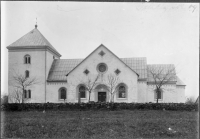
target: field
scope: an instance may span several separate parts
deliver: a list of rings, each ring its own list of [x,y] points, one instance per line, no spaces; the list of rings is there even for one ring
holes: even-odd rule
[[[184,139],[182,138],[193,139],[198,138],[198,131],[199,125],[198,116],[198,112],[180,111],[142,110],[136,110],[132,111],[128,110],[121,111],[46,111],[44,114],[42,111],[38,112],[37,111],[21,112],[1,112],[1,137],[6,138],[74,138],[91,139],[96,138],[109,139],[111,138],[120,139],[127,138],[125,139],[136,138],[168,138],[176,138]]]

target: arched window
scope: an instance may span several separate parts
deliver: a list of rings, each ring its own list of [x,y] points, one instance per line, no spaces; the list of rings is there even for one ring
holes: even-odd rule
[[[29,76],[29,71],[27,69],[25,72],[25,77],[28,78]]]
[[[30,55],[25,55],[24,58],[24,63],[26,64],[30,64],[31,63],[31,59]]]
[[[84,86],[80,86],[79,89],[80,94],[80,98],[86,98],[86,88]]]
[[[65,101],[66,97],[66,92],[67,92],[65,88],[61,88],[59,92],[60,94],[59,100],[60,99],[64,99]]]
[[[126,87],[124,85],[120,85],[118,89],[118,98],[126,98]]]

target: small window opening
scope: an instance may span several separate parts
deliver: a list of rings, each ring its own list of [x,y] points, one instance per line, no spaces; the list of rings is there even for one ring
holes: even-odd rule
[[[27,69],[25,72],[25,77],[28,78],[29,76],[29,71]]]
[[[24,58],[24,63],[26,64],[30,64],[31,62],[31,57],[28,55],[27,54]]]

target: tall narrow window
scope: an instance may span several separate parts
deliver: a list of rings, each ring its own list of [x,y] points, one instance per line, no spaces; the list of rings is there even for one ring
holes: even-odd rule
[[[28,62],[30,65],[31,61],[30,57],[28,57],[28,58]]]
[[[25,55],[24,58],[24,63],[26,64],[30,64],[31,63],[31,59],[30,55]]]
[[[84,86],[80,86],[79,90],[80,94],[80,98],[86,98],[86,90]]]
[[[61,99],[66,99],[66,90],[65,89],[61,89]]]
[[[65,100],[67,95],[66,94],[67,90],[66,92],[66,88],[62,87],[64,88],[60,88],[59,91],[59,99],[64,99]]]
[[[125,86],[121,85],[119,87],[119,91],[118,89],[119,93],[119,98],[126,98],[126,91]]]
[[[28,98],[31,98],[31,90],[28,90]]]
[[[28,91],[24,90],[24,98],[27,98],[27,92]]]
[[[25,72],[25,77],[28,78],[29,76],[29,71],[27,69]]]

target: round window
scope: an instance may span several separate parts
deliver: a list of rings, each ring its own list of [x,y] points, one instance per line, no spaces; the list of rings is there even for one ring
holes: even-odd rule
[[[102,63],[100,63],[97,67],[98,71],[102,73],[106,71],[107,69],[107,68],[106,64]]]

